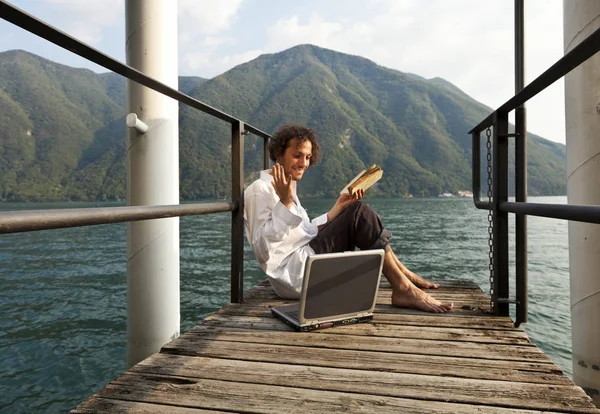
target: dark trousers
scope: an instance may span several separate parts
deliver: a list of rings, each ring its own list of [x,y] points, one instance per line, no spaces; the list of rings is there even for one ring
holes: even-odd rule
[[[360,250],[377,249],[384,249],[389,243],[391,232],[383,227],[380,217],[376,214],[370,206],[361,202],[357,202],[352,204],[347,208],[337,217],[331,221],[319,226],[317,235],[309,244],[317,254],[348,251],[352,251],[359,247]]]

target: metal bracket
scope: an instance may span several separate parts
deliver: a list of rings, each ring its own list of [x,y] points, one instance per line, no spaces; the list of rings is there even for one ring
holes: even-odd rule
[[[250,132],[246,130],[242,131],[241,130],[241,135],[249,135]]]
[[[498,137],[502,138],[515,137],[519,137],[519,133],[508,133],[506,134],[498,134]]]
[[[148,129],[148,125],[139,119],[135,113],[129,113],[126,117],[126,123],[129,128],[135,128],[139,133],[144,134]]]
[[[516,304],[517,304],[521,303],[519,301],[515,299],[503,298],[499,298],[497,299],[498,303]]]

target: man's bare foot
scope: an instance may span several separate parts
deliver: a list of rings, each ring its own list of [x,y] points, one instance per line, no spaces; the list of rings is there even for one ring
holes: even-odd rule
[[[444,313],[450,311],[453,307],[453,303],[445,303],[441,302],[414,286],[410,286],[406,289],[393,289],[391,301],[393,306],[405,308],[410,308],[435,313]]]
[[[419,288],[424,289],[435,289],[439,288],[439,285],[424,279],[420,276],[413,272],[407,269],[407,272],[403,272],[412,283]]]

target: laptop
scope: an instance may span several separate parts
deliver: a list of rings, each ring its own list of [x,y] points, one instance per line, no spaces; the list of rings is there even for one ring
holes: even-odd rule
[[[272,314],[285,322],[296,330],[304,332],[337,326],[368,321],[372,319],[375,306],[384,257],[384,249],[373,250],[351,251],[339,253],[331,253],[309,256],[305,262],[303,282],[299,304],[279,306],[271,308]]]

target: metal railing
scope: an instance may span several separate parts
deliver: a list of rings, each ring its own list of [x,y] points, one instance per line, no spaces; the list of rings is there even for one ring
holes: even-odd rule
[[[232,128],[232,198],[231,202],[185,204],[187,205],[143,206],[19,211],[0,212],[0,234],[115,223],[143,220],[227,212],[232,212],[231,233],[231,301],[235,303],[243,302],[243,264],[244,242],[243,200],[244,170],[244,135],[251,133],[263,138],[264,148],[264,166],[268,169],[269,161],[267,146],[270,135],[257,128],[213,107],[182,93],[107,55],[4,1],[0,0],[0,17],[5,20],[105,68],[189,106],[231,124]]]
[[[493,281],[491,289],[491,296],[494,312],[499,315],[509,316],[509,304],[516,304],[516,325],[527,321],[527,276],[526,243],[518,242],[526,239],[526,225],[518,220],[528,215],[592,223],[600,223],[600,206],[527,203],[526,135],[523,104],[600,51],[600,28],[589,36],[543,73],[482,121],[469,132],[472,136],[472,180],[474,203],[478,209],[491,209],[493,213]],[[481,133],[489,128],[493,128],[492,143],[493,163],[492,202],[481,200],[481,144]],[[516,214],[517,222],[515,231],[516,241],[516,299],[509,299],[509,242],[508,213]],[[515,202],[508,202],[508,165],[509,141],[512,137],[516,140],[515,151]],[[509,113],[515,109],[515,133],[509,133]]]

